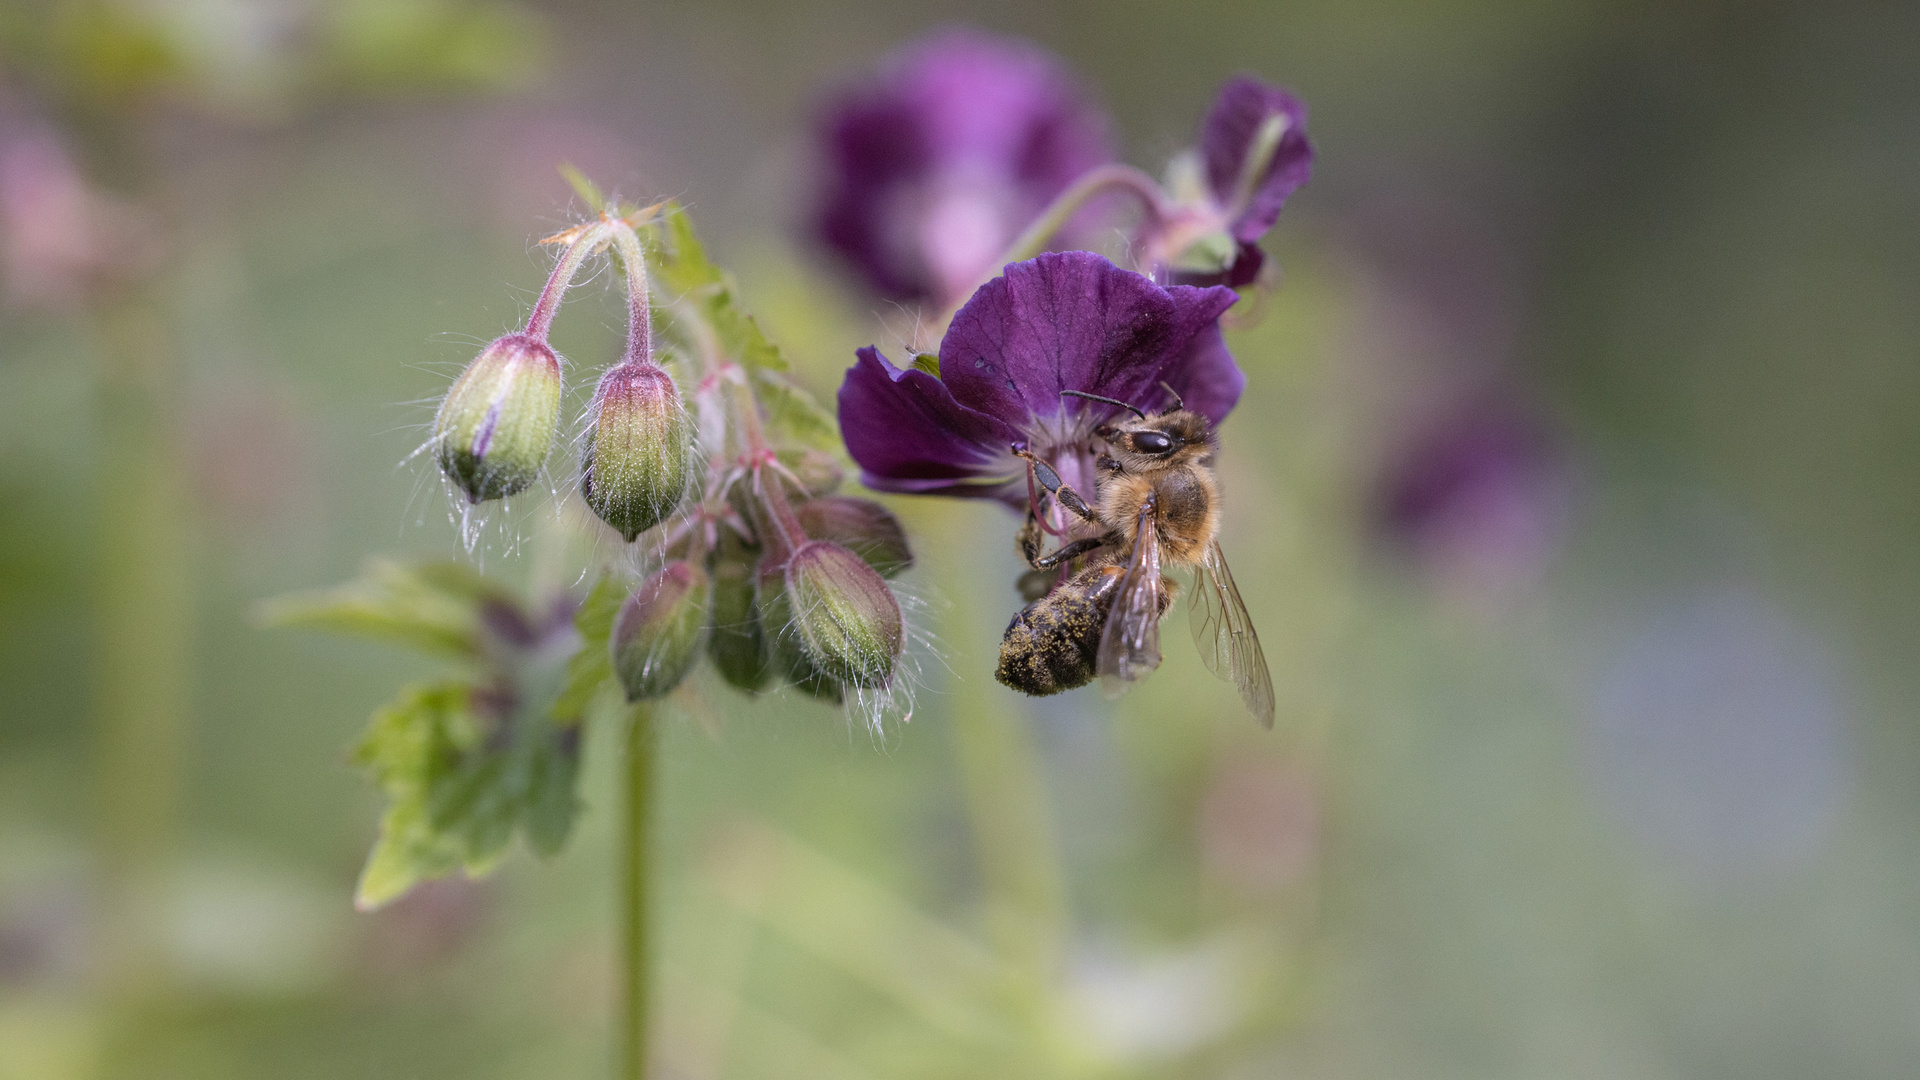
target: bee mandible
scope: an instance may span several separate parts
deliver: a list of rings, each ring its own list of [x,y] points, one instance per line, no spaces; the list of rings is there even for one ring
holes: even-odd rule
[[[1191,570],[1194,576],[1189,622],[1203,660],[1216,676],[1235,684],[1246,707],[1267,728],[1273,725],[1275,702],[1269,671],[1250,617],[1218,543],[1220,494],[1211,468],[1218,445],[1209,420],[1187,409],[1170,386],[1175,408],[1150,415],[1124,402],[1076,391],[1061,393],[1117,406],[1133,415],[1093,429],[1108,449],[1096,458],[1096,488],[1092,504],[1062,481],[1052,465],[1017,445],[1012,452],[1028,461],[1030,479],[1062,508],[1100,530],[1041,556],[1042,509],[1036,492],[1019,539],[1024,557],[1037,571],[1054,570],[1082,558],[1083,569],[1016,613],[1004,636],[996,678],[1010,687],[1038,696],[1076,688],[1098,676],[1108,694],[1121,692],[1160,664],[1159,624],[1178,590],[1162,568]]]

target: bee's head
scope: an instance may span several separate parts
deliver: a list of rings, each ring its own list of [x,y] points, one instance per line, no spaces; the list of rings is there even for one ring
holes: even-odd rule
[[[1135,407],[1116,400],[1074,391],[1065,391],[1069,395],[1114,405],[1133,413],[1132,417],[1098,425],[1092,433],[1110,445],[1124,467],[1137,468],[1149,465],[1181,464],[1210,457],[1215,449],[1211,425],[1205,417],[1185,409],[1176,393],[1174,410],[1150,415]]]
[[[1204,416],[1182,409],[1169,412],[1128,419],[1097,427],[1093,433],[1112,447],[1123,466],[1131,466],[1181,464],[1210,457],[1215,449],[1211,426]]]

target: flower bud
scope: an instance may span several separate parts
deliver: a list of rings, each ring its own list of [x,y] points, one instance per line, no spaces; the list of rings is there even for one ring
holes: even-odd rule
[[[719,544],[708,561],[713,593],[711,625],[708,641],[709,656],[720,675],[732,685],[751,694],[764,689],[772,674],[771,660],[756,599],[754,565],[759,551],[723,528]]]
[[[691,561],[675,560],[647,578],[624,603],[614,621],[610,642],[613,665],[630,701],[659,698],[671,692],[691,670],[701,651],[712,589],[705,573]]]
[[[795,620],[787,593],[784,566],[764,557],[758,566],[756,600],[768,649],[769,666],[791,685],[812,697],[837,704],[843,699],[840,684],[822,672],[809,655]]]
[[[692,475],[692,424],[669,374],[652,363],[623,363],[607,371],[596,390],[583,456],[582,493],[592,510],[629,541],[666,518],[681,503]]]
[[[852,550],[884,578],[892,578],[912,565],[913,557],[903,530],[894,515],[883,506],[873,501],[847,496],[829,496],[802,503],[793,509],[808,538],[831,541]]]
[[[476,503],[513,495],[535,483],[557,431],[561,378],[558,356],[543,342],[527,334],[508,334],[489,344],[456,380],[440,406],[433,426],[433,443],[441,469]]]
[[[808,657],[820,672],[842,683],[863,687],[886,686],[903,647],[903,622],[899,604],[880,575],[849,549],[828,541],[808,541],[793,552],[785,567],[785,593],[795,627]]]

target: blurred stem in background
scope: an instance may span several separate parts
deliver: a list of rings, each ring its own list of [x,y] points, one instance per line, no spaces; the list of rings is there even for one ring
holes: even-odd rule
[[[166,972],[155,924],[179,817],[190,686],[192,593],[184,470],[175,422],[176,348],[162,302],[149,285],[107,302],[98,316],[100,445],[95,600],[95,766],[104,889],[97,912],[103,991],[125,1013],[136,1013],[155,997]]]
[[[1065,888],[1061,876],[1044,777],[1023,709],[983,673],[993,670],[992,658],[969,655],[972,648],[997,647],[1000,628],[990,625],[973,582],[991,580],[982,565],[974,519],[982,511],[970,505],[943,505],[923,535],[939,547],[932,564],[957,568],[941,641],[954,651],[951,704],[960,777],[985,892],[990,938],[1001,958],[1035,986],[1047,986],[1058,976],[1068,917]]]
[[[624,812],[620,930],[622,937],[622,995],[617,1022],[620,1033],[619,1077],[623,1080],[645,1080],[648,1060],[649,981],[651,969],[649,920],[651,912],[647,870],[651,845],[650,831],[656,794],[656,738],[652,706],[644,702],[633,704],[625,757]]]

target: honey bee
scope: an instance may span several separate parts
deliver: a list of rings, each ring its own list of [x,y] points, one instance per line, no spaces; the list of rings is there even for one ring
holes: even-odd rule
[[[1134,415],[1093,429],[1108,448],[1095,459],[1098,472],[1093,505],[1063,482],[1050,464],[1017,445],[1012,451],[1028,461],[1030,479],[1060,506],[1101,531],[1041,555],[1043,506],[1036,491],[1019,538],[1023,554],[1035,571],[1051,571],[1082,558],[1084,568],[1016,613],[1003,637],[996,678],[1007,686],[1038,697],[1082,686],[1097,676],[1108,693],[1117,693],[1159,666],[1159,624],[1178,590],[1162,568],[1189,569],[1195,574],[1189,621],[1203,660],[1216,676],[1235,684],[1248,710],[1267,728],[1273,725],[1275,702],[1269,670],[1246,608],[1218,544],[1220,495],[1211,467],[1218,445],[1208,419],[1188,410],[1170,386],[1175,408],[1151,415],[1123,402],[1070,390],[1062,393],[1118,406]]]

